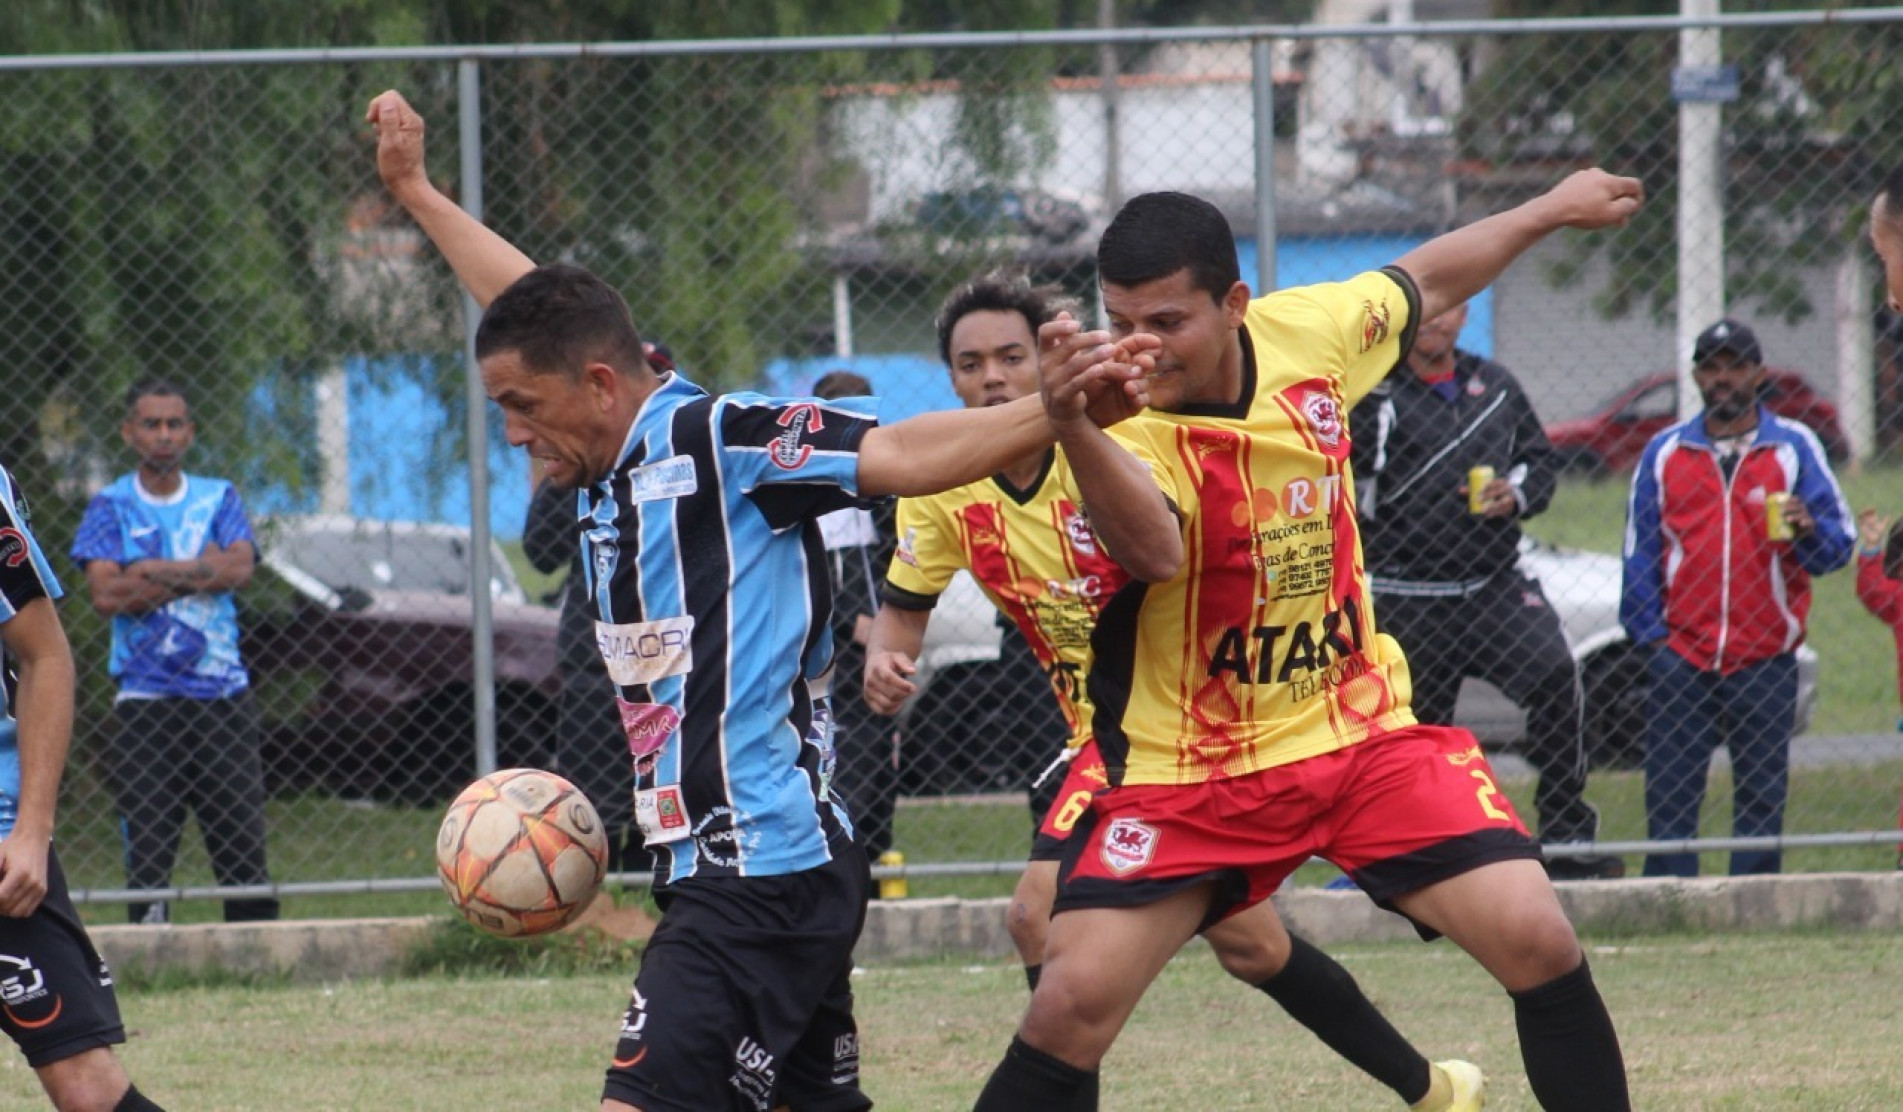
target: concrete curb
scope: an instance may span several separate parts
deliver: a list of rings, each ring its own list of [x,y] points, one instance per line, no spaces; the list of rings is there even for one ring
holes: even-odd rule
[[[1824,874],[1682,880],[1651,879],[1564,882],[1555,886],[1581,936],[1684,930],[1714,931],[1819,928],[1843,931],[1903,929],[1903,872]],[[109,926],[90,929],[99,950],[115,967],[280,974],[307,982],[382,976],[394,973],[405,950],[424,936],[435,919],[403,918],[147,927]],[[981,960],[1006,960],[1016,953],[1004,925],[1007,899],[963,900],[946,898],[872,902],[857,956],[861,964],[950,956]],[[1321,946],[1414,939],[1412,927],[1399,916],[1379,910],[1360,892],[1301,889],[1276,896],[1276,904],[1291,928]]]

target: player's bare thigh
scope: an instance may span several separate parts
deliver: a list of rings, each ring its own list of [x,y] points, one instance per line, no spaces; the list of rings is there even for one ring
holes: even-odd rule
[[[1128,907],[1078,908],[1053,916],[1044,955],[1044,973],[1019,1031],[1027,1043],[1078,1068],[1096,1069],[1146,989],[1170,958],[1198,931],[1214,893],[1214,882],[1206,882],[1174,893],[1157,902]]]
[[[1012,896],[1007,917],[1007,928],[1025,965],[1035,965],[1042,961],[1055,897],[1059,865],[1057,861],[1035,860],[1028,862]]]
[[[1544,984],[1577,968],[1581,955],[1577,938],[1540,863],[1529,858],[1491,863],[1395,898],[1394,904],[1409,916],[1443,934],[1477,959],[1509,991],[1520,991]]]

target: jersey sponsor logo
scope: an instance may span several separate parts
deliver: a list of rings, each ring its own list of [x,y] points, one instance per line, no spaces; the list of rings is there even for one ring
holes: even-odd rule
[[[632,993],[630,1004],[624,1013],[619,1038],[622,1043],[641,1042],[648,1018],[645,998],[637,986]],[[639,1051],[631,1055],[617,1054],[613,1059],[613,1067],[625,1069],[636,1065],[645,1057],[648,1048],[643,1045]]]
[[[856,1033],[847,1033],[835,1037],[833,1051],[832,1084],[837,1085],[850,1085],[856,1082],[859,1076],[859,1040]]]
[[[635,468],[628,473],[629,501],[633,503],[679,498],[697,492],[697,475],[694,458],[684,455],[678,455]]]
[[[1290,683],[1319,672],[1329,675],[1331,683],[1351,678],[1349,669],[1341,669],[1338,678],[1330,671],[1359,656],[1364,646],[1364,628],[1357,601],[1351,597],[1343,600],[1339,609],[1326,610],[1320,622],[1302,621],[1290,626],[1227,627],[1218,637],[1207,668],[1208,675],[1230,674],[1234,682],[1245,684]]]
[[[1102,840],[1100,854],[1104,865],[1117,876],[1126,875],[1145,866],[1152,860],[1160,833],[1152,826],[1134,818],[1120,818],[1113,821],[1106,829]]]
[[[19,530],[10,526],[0,527],[0,562],[9,567],[18,567],[28,559],[29,547],[25,535]]]
[[[609,676],[619,686],[632,686],[648,684],[667,677],[685,674],[693,669],[691,638],[695,623],[692,615],[650,622],[615,624],[596,622],[597,644]]]
[[[895,557],[909,566],[918,567],[916,552],[917,529],[908,527],[899,541],[895,553]]]
[[[764,1112],[771,1107],[777,1076],[777,1066],[774,1056],[749,1036],[743,1036],[736,1048],[734,1059],[735,1069],[731,1082],[739,1096],[760,1112]]]
[[[681,719],[678,711],[664,704],[630,702],[617,697],[617,703],[624,732],[628,740],[631,755],[636,758],[651,756],[662,748],[677,732]]]
[[[1391,313],[1385,298],[1378,304],[1371,300],[1363,300],[1363,317],[1359,352],[1364,354],[1385,341],[1388,337],[1391,325]]]
[[[812,446],[801,442],[805,433],[821,431],[824,427],[821,407],[813,403],[799,403],[786,408],[776,422],[785,430],[774,439],[769,452],[769,459],[777,468],[790,471],[804,465],[814,452]]]
[[[1097,542],[1086,515],[1080,511],[1074,511],[1065,515],[1063,525],[1065,533],[1072,547],[1079,552],[1092,556],[1097,555]]]
[[[1344,433],[1344,427],[1339,404],[1332,394],[1318,390],[1309,390],[1300,399],[1299,406],[1314,436],[1324,447],[1333,448],[1338,446]]]
[[[63,1011],[63,998],[47,989],[44,974],[29,957],[0,953],[0,967],[9,971],[0,978],[0,1008],[11,1023],[23,1029],[35,1029],[45,1027],[55,1021]],[[15,1009],[50,996],[51,1000],[50,1009],[43,1015],[23,1018]]]
[[[752,820],[750,814],[725,805],[714,807],[693,826],[693,837],[701,857],[716,866],[736,869],[740,867],[743,854],[751,853],[758,848],[760,834],[756,831],[744,831],[743,826]]]
[[[671,784],[656,788],[636,790],[633,796],[635,822],[650,845],[666,844],[679,841],[687,836],[688,819],[682,790],[678,784]]]

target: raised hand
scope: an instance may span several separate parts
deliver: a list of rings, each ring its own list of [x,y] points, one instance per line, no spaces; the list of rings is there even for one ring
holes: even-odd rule
[[[424,145],[426,127],[423,119],[399,92],[389,89],[370,101],[365,118],[377,131],[377,164],[380,177],[393,194],[401,195],[406,190],[428,186]]]
[[[1644,198],[1643,186],[1639,179],[1615,175],[1597,167],[1574,172],[1546,194],[1543,200],[1553,207],[1553,219],[1557,225],[1585,229],[1594,229],[1624,224],[1642,205]]]

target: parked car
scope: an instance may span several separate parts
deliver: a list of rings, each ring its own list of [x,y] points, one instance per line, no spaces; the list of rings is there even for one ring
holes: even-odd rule
[[[920,794],[1023,788],[1050,761],[1063,734],[1049,690],[1033,661],[1000,662],[995,612],[974,582],[960,575],[937,602],[915,678],[922,688],[902,717],[906,792]],[[1616,555],[1560,548],[1528,538],[1521,542],[1521,570],[1539,581],[1562,620],[1585,687],[1587,756],[1594,768],[1633,768],[1642,760],[1647,689],[1645,658],[1626,638],[1618,619],[1621,561]],[[1512,750],[1525,740],[1524,714],[1491,685],[1472,679],[1462,686],[1455,719],[1493,748]],[[1818,657],[1807,645],[1799,648],[1799,693],[1794,726],[1799,733],[1808,728],[1816,701]]]
[[[1627,387],[1588,416],[1549,425],[1545,430],[1566,469],[1595,476],[1627,470],[1636,462],[1651,438],[1677,420],[1677,378],[1670,372],[1660,372]],[[1762,396],[1773,412],[1805,423],[1817,433],[1831,461],[1844,460],[1850,455],[1835,404],[1808,385],[1796,371],[1768,367]]]
[[[274,604],[250,609],[245,650],[267,719],[266,772],[275,789],[321,785],[351,796],[430,804],[447,798],[474,776],[473,647],[470,595],[471,533],[463,527],[325,516],[284,516],[260,522],[260,567],[285,588],[273,591]],[[500,765],[546,765],[551,753],[560,683],[556,668],[557,610],[530,603],[501,549],[492,545],[490,593],[494,623],[497,748]]]

